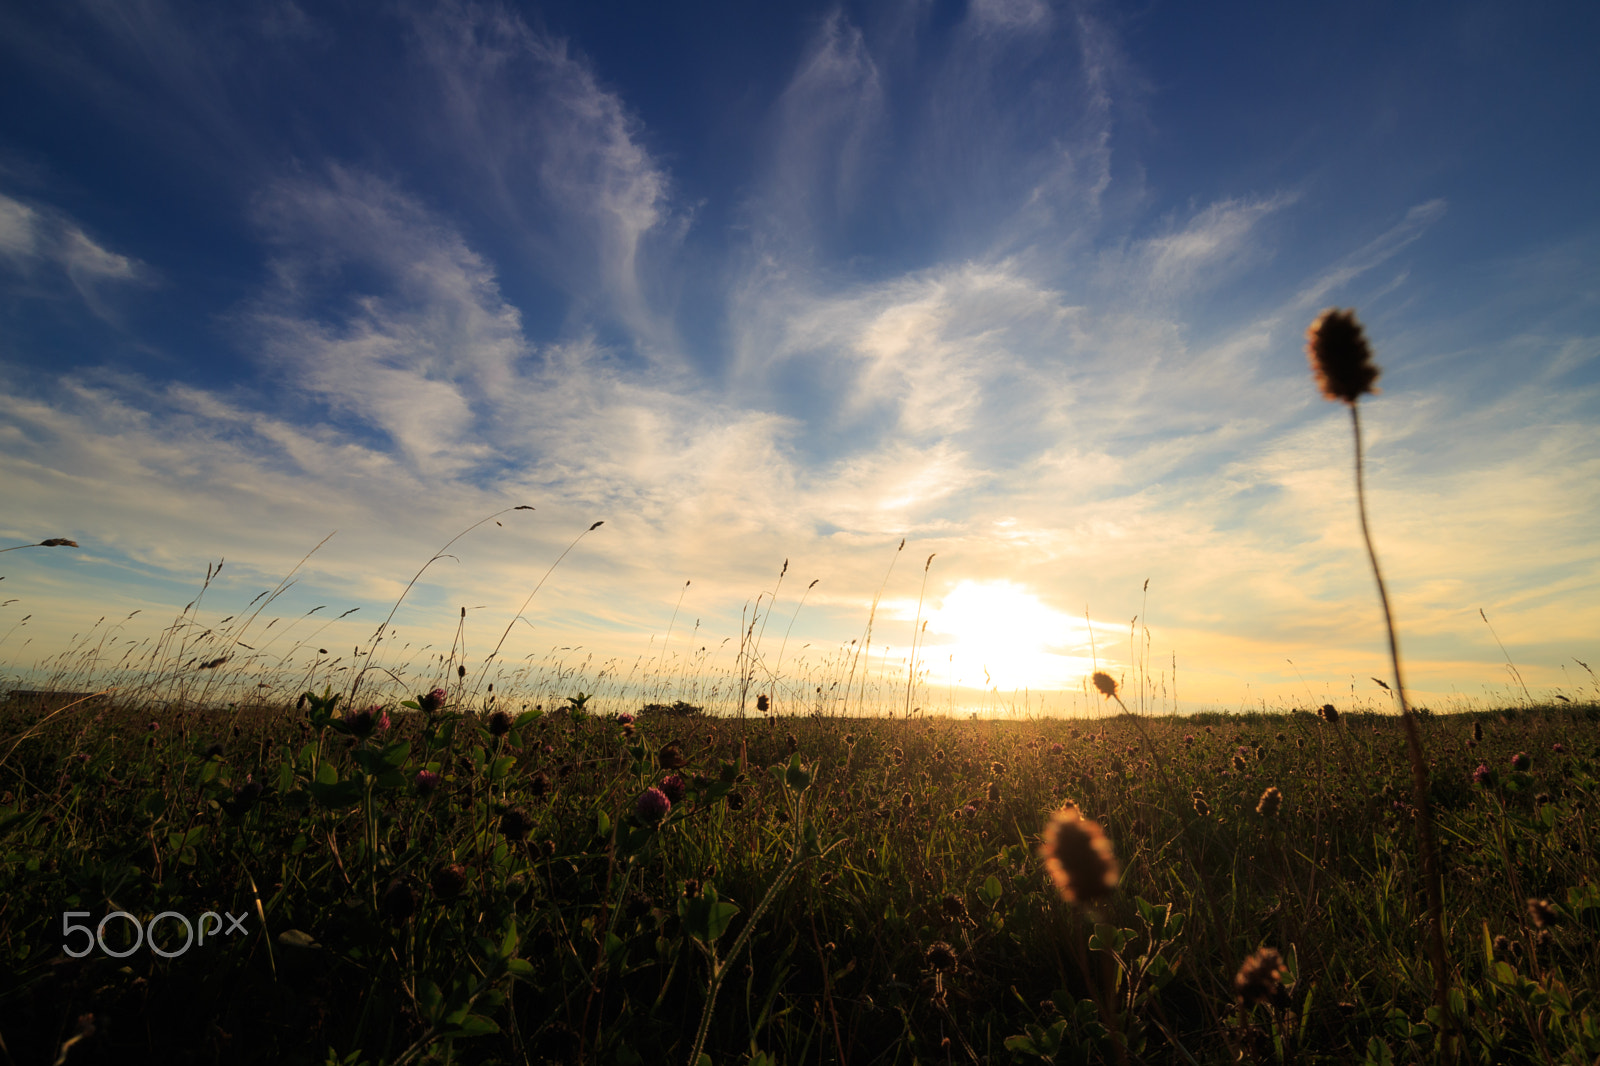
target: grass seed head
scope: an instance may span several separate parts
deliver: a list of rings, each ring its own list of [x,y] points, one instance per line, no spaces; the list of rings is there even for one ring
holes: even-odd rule
[[[1067,902],[1092,901],[1110,894],[1117,884],[1119,871],[1111,843],[1097,822],[1084,818],[1075,807],[1065,807],[1055,812],[1044,831],[1039,853],[1056,888]]]
[[[1374,384],[1381,371],[1372,363],[1372,355],[1361,326],[1353,312],[1331,308],[1324,311],[1311,325],[1307,334],[1307,354],[1317,384],[1325,399],[1355,404],[1362,394],[1378,392]]]
[[[1108,698],[1116,695],[1117,687],[1115,680],[1108,674],[1104,672],[1095,672],[1092,676],[1093,682],[1098,691]]]
[[[1559,923],[1559,916],[1551,902],[1546,899],[1529,898],[1527,902],[1527,908],[1531,919],[1536,928],[1543,930]]]
[[[1287,995],[1282,988],[1280,982],[1283,972],[1282,960],[1278,952],[1270,948],[1262,948],[1250,956],[1241,967],[1235,978],[1235,989],[1241,1003],[1247,1006],[1258,1003],[1282,1006],[1287,1002]]]

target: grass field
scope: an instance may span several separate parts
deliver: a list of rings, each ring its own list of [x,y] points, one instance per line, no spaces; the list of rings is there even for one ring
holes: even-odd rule
[[[445,691],[352,715],[326,693],[270,713],[13,700],[0,717],[0,1034],[9,1062],[674,1063],[797,1063],[1433,1061],[1440,1056],[1404,736],[1393,715],[1290,713],[993,722],[752,716],[743,722],[656,704],[628,722],[585,709],[583,700],[511,714],[459,707]],[[1451,988],[1464,1062],[1592,1063],[1600,1056],[1600,864],[1593,835],[1600,706],[1421,716],[1442,857]],[[1069,803],[1105,830],[1120,876],[1064,898],[1037,850],[1048,818]],[[170,915],[139,948],[128,919],[100,920],[116,910],[146,924],[159,913],[243,923],[183,952],[184,924]]]

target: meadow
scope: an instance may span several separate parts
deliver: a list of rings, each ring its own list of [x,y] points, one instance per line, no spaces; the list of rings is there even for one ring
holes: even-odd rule
[[[9,1062],[602,1063],[1408,1062],[1438,1060],[1444,1023],[1431,1004],[1424,895],[1413,843],[1405,742],[1395,716],[1329,711],[1020,721],[792,716],[707,717],[685,702],[600,714],[583,698],[511,712],[462,705],[449,689],[354,713],[326,688],[282,709],[153,708],[32,696],[9,701],[0,720],[0,958],[0,1034]],[[1592,835],[1600,705],[1421,716],[1444,866],[1451,990],[1465,1062],[1593,1063],[1600,1052],[1600,868]],[[1117,877],[1068,901],[1038,854],[1045,822],[1068,803],[1104,829]],[[147,926],[157,913],[242,915],[243,928],[186,949],[183,922],[168,917],[136,951],[133,925],[116,910]]]

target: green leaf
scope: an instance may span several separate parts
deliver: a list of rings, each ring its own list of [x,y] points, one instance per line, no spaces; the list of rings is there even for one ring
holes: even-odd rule
[[[1393,1066],[1394,1062],[1393,1055],[1387,1044],[1376,1036],[1372,1036],[1368,1042],[1364,1066]]]
[[[469,1014],[458,1022],[456,1028],[442,1035],[444,1039],[469,1038],[494,1034],[500,1031],[498,1025],[492,1019],[476,1014]]]
[[[418,1002],[423,1017],[430,1025],[437,1022],[443,1007],[443,996],[437,984],[430,980],[424,979],[419,982],[417,993]]]
[[[353,780],[345,780],[330,784],[318,782],[310,785],[310,791],[319,804],[332,809],[346,808],[360,803],[363,797],[364,786],[362,782]],[[325,765],[324,770],[332,770]],[[319,778],[323,775],[319,771]]]
[[[713,889],[706,895],[682,898],[678,903],[678,911],[685,931],[698,940],[707,944],[713,943],[723,935],[732,919],[739,911],[738,906],[717,899]]]
[[[490,775],[491,782],[504,780],[517,761],[514,756],[504,756],[495,760],[491,766]]]
[[[997,877],[990,875],[985,880],[978,890],[978,896],[985,905],[992,907],[997,904],[1002,895],[1002,885]]]

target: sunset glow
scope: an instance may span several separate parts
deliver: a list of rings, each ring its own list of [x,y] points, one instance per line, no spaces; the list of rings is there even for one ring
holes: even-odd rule
[[[1025,690],[1031,714],[1088,712],[1084,678],[1098,665],[1171,710],[1341,702],[1391,709],[1387,640],[1355,509],[1349,408],[1321,397],[1305,358],[1306,327],[1330,305],[1358,311],[1382,377],[1361,403],[1367,506],[1418,704],[1594,698],[1600,635],[1600,202],[1594,195],[1594,10],[1434,5],[1331,20],[1302,6],[1140,8],[1049,0],[671,5],[407,4],[389,12],[288,2],[123,5],[65,2],[14,7],[0,22],[0,92],[0,172],[0,548],[76,541],[0,554],[0,686],[113,684],[118,664],[159,663],[173,676],[256,693],[384,679],[386,698],[466,675],[543,700],[568,687],[621,707],[659,696],[735,706],[759,683],[788,687],[784,705],[905,709],[908,697],[956,713]],[[227,669],[186,665],[200,633],[226,644]]]

